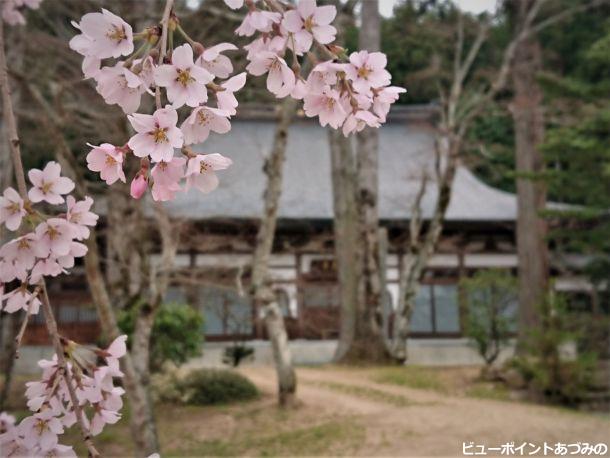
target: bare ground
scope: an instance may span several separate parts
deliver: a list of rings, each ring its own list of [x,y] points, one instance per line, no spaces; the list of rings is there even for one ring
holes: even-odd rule
[[[468,391],[476,384],[476,369],[407,370],[402,368],[349,368],[330,366],[318,368],[298,368],[298,406],[284,411],[277,407],[275,399],[275,373],[271,367],[250,367],[239,370],[259,386],[262,396],[256,401],[217,407],[199,407],[160,405],[156,410],[163,457],[208,456],[382,456],[386,457],[443,456],[462,456],[462,443],[471,441],[493,448],[507,442],[544,444],[583,442],[610,442],[610,417],[512,401],[474,398],[481,392]],[[134,456],[127,418],[96,436],[96,443],[104,456]]]
[[[374,370],[354,370],[337,368],[321,369],[298,369],[299,387],[299,398],[305,410],[315,409],[321,416],[334,415],[349,418],[360,423],[365,429],[363,440],[347,453],[368,456],[462,456],[462,442],[471,441],[489,446],[495,446],[512,441],[518,444],[529,442],[536,444],[563,442],[587,442],[594,443],[610,441],[610,422],[608,418],[550,407],[515,402],[499,401],[451,395],[428,390],[374,383],[368,375]],[[265,392],[272,396],[275,388],[275,379],[272,369],[253,368],[242,371],[248,376]]]

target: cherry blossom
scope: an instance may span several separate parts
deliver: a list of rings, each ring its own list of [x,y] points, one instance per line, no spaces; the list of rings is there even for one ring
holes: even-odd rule
[[[136,113],[128,116],[129,121],[137,133],[129,140],[128,145],[133,151],[136,156],[143,157],[150,155],[152,160],[170,162],[174,153],[174,148],[180,148],[183,144],[183,136],[181,131],[176,126],[178,115],[176,111],[172,106],[169,105],[164,108],[156,110],[153,115],[148,115]]]
[[[382,123],[386,121],[386,117],[389,112],[392,103],[398,100],[400,94],[406,92],[406,89],[400,87],[390,86],[382,89],[377,92],[374,98],[373,105],[373,110],[377,116],[381,119]]]
[[[239,36],[252,36],[257,31],[265,33],[271,32],[273,24],[277,24],[280,23],[282,16],[280,13],[274,12],[254,10],[249,12],[244,19],[242,23],[234,32]]]
[[[23,218],[27,213],[25,209],[23,200],[15,190],[9,187],[4,192],[3,196],[0,196],[0,224],[4,223],[9,230],[16,231],[19,227]]]
[[[241,8],[244,4],[244,0],[224,0],[225,4],[231,8],[232,9],[237,9]]]
[[[35,234],[30,233],[16,239],[10,241],[0,248],[0,258],[4,263],[3,269],[0,272],[0,280],[6,282],[11,281],[16,278],[23,280],[27,277],[27,273],[34,266],[36,258],[35,248],[38,241]]]
[[[70,41],[70,47],[85,56],[94,56],[100,59],[112,57],[116,58],[122,55],[128,55],[132,53],[134,48],[132,30],[131,26],[118,16],[103,8],[101,13],[89,13],[84,15],[79,24],[73,23],[74,26],[81,31],[82,36],[78,35]]]
[[[38,257],[45,257],[51,255],[56,257],[68,255],[71,247],[71,242],[74,237],[74,229],[64,218],[50,218],[37,226],[35,233],[38,239],[35,250]]]
[[[331,5],[316,7],[316,0],[300,0],[296,9],[286,12],[282,23],[285,28],[293,34],[293,39],[300,45],[304,52],[310,49],[314,39],[322,44],[330,43],[335,40],[336,28],[330,25],[336,15],[336,7]]]
[[[70,193],[74,188],[74,183],[68,178],[60,176],[61,172],[61,167],[57,162],[51,161],[45,167],[42,171],[38,169],[31,169],[28,173],[29,180],[35,186],[29,190],[28,196],[31,201],[35,203],[45,201],[51,204],[56,204],[63,203],[64,199],[61,195]]]
[[[66,219],[71,224],[74,238],[78,240],[83,240],[88,238],[90,234],[90,230],[88,226],[96,226],[98,219],[98,215],[90,211],[90,210],[94,203],[92,197],[86,196],[82,201],[78,201],[71,195],[67,197],[67,210]]]
[[[350,65],[346,66],[345,70],[347,78],[351,80],[355,89],[361,93],[366,93],[372,88],[377,88],[389,85],[392,77],[385,68],[387,64],[387,59],[384,53],[376,52],[361,51],[350,54]]]
[[[24,284],[22,286],[4,295],[6,302],[3,310],[8,313],[13,313],[22,310],[26,311],[29,309],[32,314],[37,314],[41,304],[40,300],[29,291],[27,289]]]
[[[218,178],[214,172],[220,170],[226,169],[232,164],[232,160],[217,153],[212,154],[202,155],[201,154],[189,159],[186,174],[186,188],[189,189],[192,185],[204,193],[208,193],[214,190],[219,184]]]
[[[193,48],[188,44],[184,44],[176,48],[172,54],[172,63],[159,66],[155,69],[154,78],[156,84],[162,87],[166,87],[168,99],[176,109],[184,105],[195,107],[207,101],[207,90],[205,85],[213,80],[214,76],[204,68],[194,64],[193,57]]]
[[[342,125],[346,118],[347,114],[339,100],[339,92],[332,89],[325,89],[322,94],[307,94],[304,98],[304,106],[305,114],[309,117],[319,116],[320,123],[323,127],[327,125],[337,129]]]
[[[107,104],[118,104],[127,115],[134,112],[140,107],[142,93],[146,92],[147,86],[143,80],[130,70],[121,64],[118,64],[112,67],[104,67],[96,71],[89,70],[93,75],[97,83],[96,89]],[[83,70],[86,76],[87,70]]]
[[[246,73],[243,72],[227,80],[221,84],[221,91],[216,92],[217,103],[217,107],[222,110],[227,112],[231,116],[236,114],[236,109],[238,105],[238,101],[235,97],[234,93],[240,90],[245,85],[246,79]]]
[[[279,98],[287,97],[294,88],[296,81],[294,73],[288,66],[284,60],[276,54],[271,52],[260,52],[250,63],[246,68],[253,76],[260,76],[268,72],[267,83],[267,89]]]
[[[360,132],[367,126],[378,128],[380,125],[380,120],[374,115],[369,111],[361,110],[350,114],[347,118],[343,126],[343,134],[347,137],[350,133],[355,132]]]
[[[42,1],[43,0],[4,0],[2,6],[2,10],[1,12],[2,18],[8,25],[25,25],[26,21],[22,12],[25,8],[34,9],[38,9]]]
[[[220,53],[226,51],[239,49],[233,43],[221,43],[206,49],[204,51],[197,59],[196,64],[202,67],[217,78],[228,78],[233,71],[233,65],[229,57],[228,57]]]
[[[161,201],[165,201],[173,199],[176,192],[181,191],[180,182],[184,175],[184,167],[187,160],[182,157],[175,157],[168,161],[162,161],[156,164],[151,173],[153,178],[152,195],[154,200]]]
[[[188,118],[183,123],[181,127],[184,137],[184,141],[185,145],[204,142],[208,137],[211,131],[221,134],[225,134],[231,129],[231,125],[228,119],[228,112],[215,108],[201,106],[193,110]]]
[[[86,159],[89,170],[100,173],[100,176],[109,186],[119,180],[126,183],[126,179],[123,170],[123,154],[116,146],[106,143],[104,143],[98,146],[88,145],[93,148],[87,155]]]

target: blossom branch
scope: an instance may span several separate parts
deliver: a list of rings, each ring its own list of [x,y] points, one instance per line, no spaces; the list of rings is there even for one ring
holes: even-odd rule
[[[4,23],[0,19],[0,84],[3,101],[4,113],[4,119],[7,125],[7,130],[11,151],[14,172],[18,187],[19,193],[25,202],[28,198],[27,188],[20,148],[20,141],[12,103],[5,51],[4,34]],[[81,407],[74,391],[67,369],[67,364],[64,354],[64,350],[60,340],[56,322],[43,279],[41,278],[39,286],[42,292],[42,303],[46,326],[52,339],[60,369],[65,379],[68,390],[81,430],[82,435],[90,456],[95,457],[100,456],[92,441],[89,429],[85,423]],[[36,300],[32,297],[31,301]]]

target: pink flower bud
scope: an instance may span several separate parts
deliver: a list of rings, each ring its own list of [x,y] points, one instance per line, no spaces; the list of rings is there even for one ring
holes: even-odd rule
[[[130,187],[130,192],[131,196],[135,199],[140,199],[144,194],[147,190],[148,186],[147,182],[145,178],[142,174],[137,174],[135,178],[132,181]]]

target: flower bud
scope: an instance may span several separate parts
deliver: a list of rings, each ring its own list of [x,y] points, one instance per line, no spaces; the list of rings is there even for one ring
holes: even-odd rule
[[[130,192],[131,196],[135,199],[140,199],[144,195],[147,190],[148,186],[146,178],[140,173],[138,173],[131,183],[130,188]]]
[[[205,48],[200,42],[196,42],[192,45],[194,53],[196,57],[200,56],[204,52]]]

